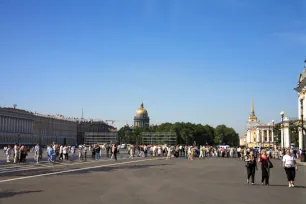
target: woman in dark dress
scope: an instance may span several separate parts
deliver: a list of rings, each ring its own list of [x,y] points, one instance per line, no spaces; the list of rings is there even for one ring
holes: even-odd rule
[[[262,181],[262,185],[269,185],[269,178],[270,174],[269,165],[269,153],[268,155],[266,151],[264,148],[261,152],[261,154],[258,160],[258,162],[261,162],[262,178],[261,183]]]
[[[251,176],[252,178],[252,185],[254,185],[255,181],[255,171],[257,168],[256,158],[253,151],[249,151],[251,152],[245,156],[246,167],[247,171],[247,182],[249,185],[249,180]]]

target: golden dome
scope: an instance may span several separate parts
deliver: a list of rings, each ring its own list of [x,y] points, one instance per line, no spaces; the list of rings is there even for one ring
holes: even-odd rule
[[[148,117],[148,113],[146,109],[144,107],[142,102],[140,108],[136,110],[136,117],[141,117],[139,118]]]
[[[247,118],[253,120],[257,120],[257,117],[255,115],[251,115]]]

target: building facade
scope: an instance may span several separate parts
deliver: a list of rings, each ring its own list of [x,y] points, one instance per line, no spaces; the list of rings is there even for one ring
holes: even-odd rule
[[[12,108],[1,108],[0,106],[0,145],[9,144],[13,144],[19,142],[24,144],[28,144],[30,141],[34,141],[38,142],[40,138],[36,138],[33,133],[34,131],[34,123],[35,117],[33,113],[26,111],[18,109]]]
[[[18,143],[28,145],[33,145],[39,143],[43,145],[51,144],[53,142],[72,145],[76,144],[77,140],[77,122],[71,119],[65,118],[60,115],[45,115],[19,109],[13,108],[0,108],[0,144],[1,146]]]
[[[143,128],[144,127],[148,127],[150,123],[150,118],[149,118],[147,110],[145,109],[143,103],[141,103],[141,105],[139,109],[137,109],[136,114],[136,116],[134,118],[134,127],[139,127]]]
[[[248,118],[247,124],[246,139],[246,146],[251,148],[258,147],[273,147],[274,145],[273,123],[261,124],[256,115],[255,116],[254,104],[254,100],[252,100],[251,111],[250,115]]]
[[[306,139],[305,137],[306,133],[304,129],[304,136],[302,133],[302,125],[301,121],[303,120],[303,125],[305,130],[306,126],[306,122],[304,118],[305,118],[306,111],[304,107],[305,107],[306,103],[306,68],[305,66],[303,71],[299,76],[297,86],[294,90],[297,92],[298,98],[298,120],[300,121],[298,125],[299,127],[300,125],[299,132],[299,148],[305,150],[306,146]]]

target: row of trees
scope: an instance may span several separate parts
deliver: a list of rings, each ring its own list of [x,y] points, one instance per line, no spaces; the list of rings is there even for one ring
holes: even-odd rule
[[[160,125],[154,125],[149,127],[143,128],[136,127],[132,129],[127,126],[121,128],[118,133],[121,143],[125,143],[136,144],[141,140],[141,132],[175,132],[177,136],[177,144],[192,144],[195,142],[199,145],[206,145],[204,144],[212,145],[216,145],[223,144],[233,146],[239,146],[239,136],[232,127],[230,128],[224,125],[220,125],[215,128],[208,125],[195,124],[191,123],[177,122],[175,123],[164,123]]]

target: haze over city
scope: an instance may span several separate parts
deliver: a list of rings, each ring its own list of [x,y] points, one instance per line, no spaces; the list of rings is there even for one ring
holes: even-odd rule
[[[215,125],[224,124],[233,127],[240,135],[244,133],[246,122],[249,115],[252,98],[254,98],[256,115],[261,122],[280,121],[280,111],[285,111],[287,116],[297,117],[297,94],[293,89],[297,85],[298,75],[302,72],[306,55],[306,2],[302,0],[290,1],[246,1],[242,0],[198,1],[139,1],[112,1],[70,2],[4,1],[0,2],[0,55],[1,87],[0,106],[12,106],[17,103],[18,108],[49,114],[59,113],[68,117],[81,117],[83,107],[85,118],[97,118],[105,120],[117,120],[116,124],[119,128],[127,122],[131,125],[136,111],[142,101],[149,114],[152,124],[181,121]]]

